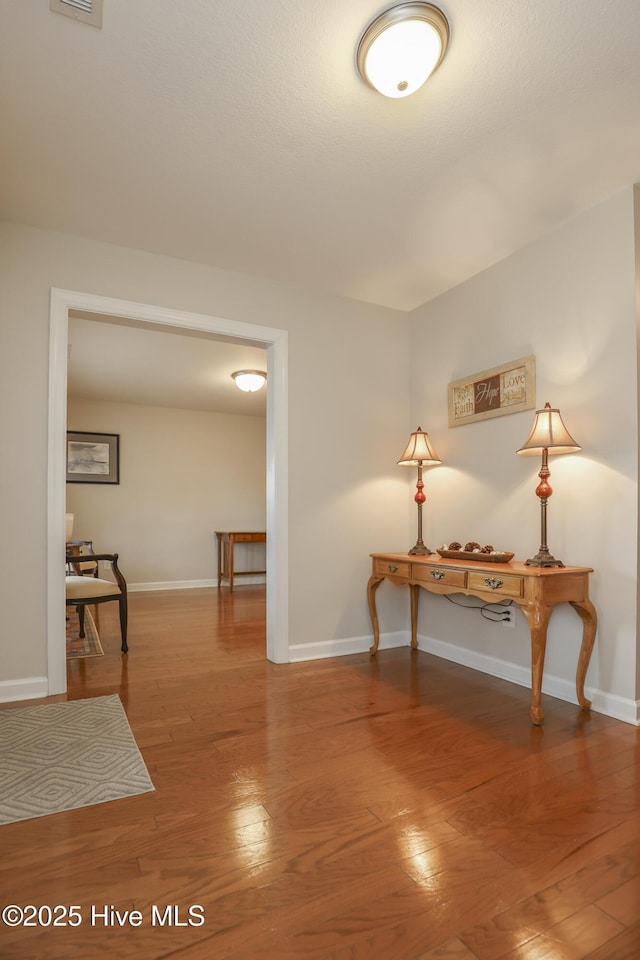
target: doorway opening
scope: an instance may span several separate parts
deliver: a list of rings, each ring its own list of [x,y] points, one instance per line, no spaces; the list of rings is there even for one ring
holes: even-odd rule
[[[66,682],[64,582],[61,572],[64,568],[66,464],[67,347],[69,312],[73,311],[112,322],[130,321],[147,330],[159,330],[191,336],[217,337],[266,349],[268,381],[266,428],[266,518],[267,540],[267,627],[266,656],[274,662],[287,662],[289,658],[288,631],[287,446],[288,422],[287,391],[287,331],[246,323],[54,288],[51,292],[50,330],[48,515],[47,582],[48,588],[47,607],[48,695],[66,692]]]

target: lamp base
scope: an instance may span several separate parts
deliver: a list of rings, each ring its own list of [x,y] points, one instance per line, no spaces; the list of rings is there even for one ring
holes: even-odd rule
[[[546,547],[541,546],[537,554],[532,558],[525,561],[525,565],[541,567],[563,567],[565,566],[563,562],[554,558]]]
[[[426,546],[421,542],[417,542],[415,546],[408,551],[408,555],[429,555],[433,552]]]

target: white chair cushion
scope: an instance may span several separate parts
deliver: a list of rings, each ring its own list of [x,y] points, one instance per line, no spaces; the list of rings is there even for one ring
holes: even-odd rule
[[[80,576],[66,576],[66,599],[70,600],[111,596],[118,596],[121,592],[119,587],[115,582],[100,579]]]

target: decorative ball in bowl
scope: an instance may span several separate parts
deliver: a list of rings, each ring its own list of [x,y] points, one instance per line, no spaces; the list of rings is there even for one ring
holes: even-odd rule
[[[467,541],[464,546],[458,541],[451,541],[453,542],[443,544],[436,552],[441,556],[445,558],[470,560],[486,562],[487,561],[508,563],[514,556],[513,552],[502,551],[495,549],[493,545],[487,544],[483,546],[478,541]]]

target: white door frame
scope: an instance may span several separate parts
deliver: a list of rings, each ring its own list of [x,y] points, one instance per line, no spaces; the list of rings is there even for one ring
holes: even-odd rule
[[[47,608],[48,695],[66,692],[64,564],[66,481],[67,369],[68,319],[70,309],[133,320],[165,327],[176,331],[186,330],[222,335],[266,348],[268,381],[266,439],[267,617],[266,656],[273,662],[289,662],[288,618],[288,452],[287,331],[225,319],[61,289],[51,288],[50,308],[48,467]]]

